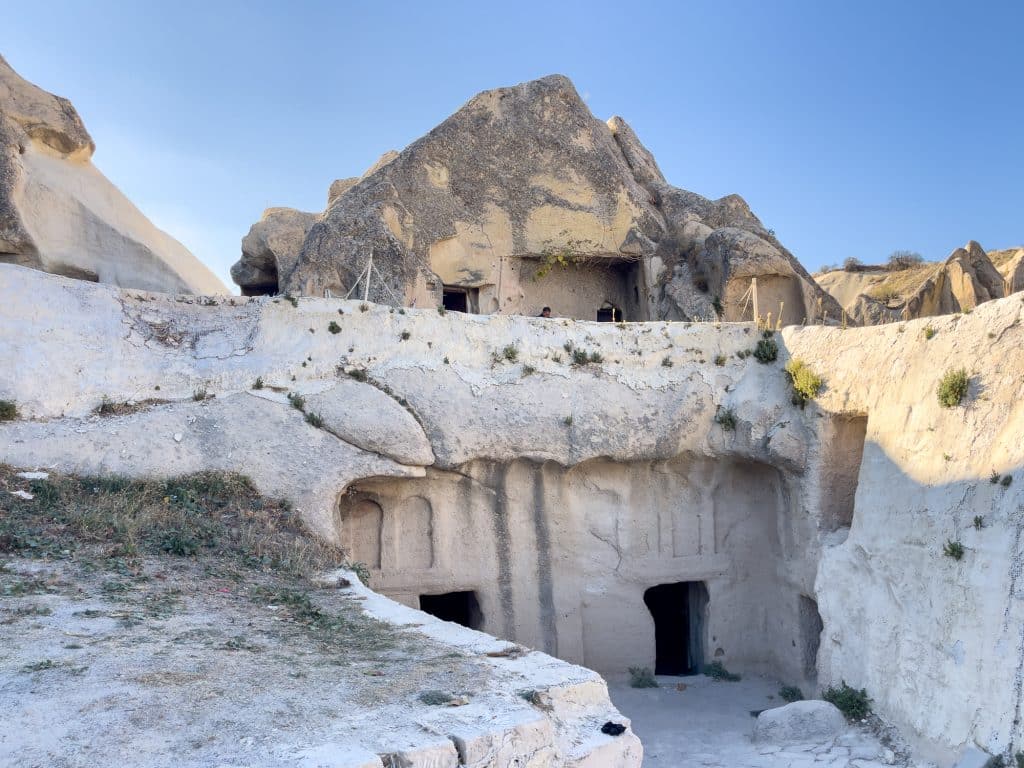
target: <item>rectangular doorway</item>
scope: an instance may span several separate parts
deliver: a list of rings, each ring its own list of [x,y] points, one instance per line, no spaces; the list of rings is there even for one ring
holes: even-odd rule
[[[703,582],[678,582],[653,586],[644,592],[644,601],[654,621],[656,654],[655,673],[661,675],[693,675],[699,673],[704,663],[704,630],[708,599],[707,589]]]
[[[479,288],[466,288],[443,285],[442,306],[449,311],[479,314],[478,300],[479,301]]]
[[[420,610],[432,615],[444,621],[453,622],[472,629],[480,629],[483,624],[483,615],[474,591],[460,591],[434,595],[419,595]]]

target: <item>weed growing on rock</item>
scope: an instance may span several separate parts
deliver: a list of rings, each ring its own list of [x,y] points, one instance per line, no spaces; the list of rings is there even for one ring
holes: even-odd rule
[[[1000,473],[993,470],[990,475],[989,480],[991,484],[999,484],[1001,477]]]
[[[784,686],[779,690],[779,695],[782,700],[788,703],[804,700],[804,695],[799,687],[791,686]]]
[[[975,516],[973,520],[973,525],[976,530],[982,530],[984,527],[984,518],[981,516]]]
[[[14,401],[8,400],[0,400],[0,421],[10,421],[18,418],[18,410]]]
[[[1002,487],[1007,488],[1011,485],[1013,479],[1012,475],[1009,474],[1002,477],[1000,483]]]
[[[252,388],[256,390],[260,390],[264,388],[264,381],[262,377],[257,377],[254,383]]]
[[[354,380],[361,382],[366,382],[368,379],[368,374],[365,369],[357,368],[353,368],[347,371],[347,375]]]
[[[599,353],[595,351],[588,352],[585,350],[575,349],[571,350],[572,366],[585,366],[591,364],[599,364],[603,362],[603,356]]]
[[[784,367],[793,389],[793,403],[803,408],[809,400],[814,399],[820,392],[824,384],[823,379],[800,358],[792,358]]]
[[[442,316],[446,315],[447,311],[447,310],[443,305],[439,305],[437,308],[438,314]]]
[[[941,379],[937,389],[937,394],[940,405],[946,408],[952,408],[960,405],[968,393],[969,379],[966,369],[962,368],[956,370],[948,369]]]
[[[961,542],[948,539],[946,543],[943,546],[943,554],[958,561],[962,559],[965,553],[965,549]]]
[[[715,422],[721,426],[725,431],[734,431],[737,423],[735,412],[733,408],[724,408],[720,406],[715,416]]]
[[[322,428],[324,423],[322,418],[320,414],[311,412],[305,414],[305,418],[307,422],[312,426],[316,428]]]
[[[721,354],[717,354],[714,359],[714,364],[717,366],[724,366],[726,363],[726,356]]]
[[[563,424],[567,426],[572,426],[573,422],[573,417],[570,413],[570,415],[565,416],[563,420]]]
[[[288,393],[287,398],[292,407],[298,410],[302,411],[305,405],[305,401],[303,396],[297,393]]]
[[[823,692],[822,698],[837,707],[849,721],[861,720],[867,717],[871,712],[871,700],[865,689],[858,690],[851,687],[843,680],[840,687],[831,686]]]
[[[636,688],[657,688],[659,685],[651,669],[647,667],[630,667],[629,670],[631,687]]]
[[[670,357],[666,356],[661,362],[662,367],[668,368],[673,367],[673,363]]]
[[[332,320],[328,326],[328,331],[333,334],[340,333],[341,329],[340,325],[335,321]]]
[[[501,356],[506,362],[515,363],[518,359],[518,350],[515,346],[510,344],[504,347],[501,352]]]
[[[203,401],[207,399],[208,395],[207,391],[204,387],[200,387],[194,391],[193,396],[193,401]]]
[[[720,661],[714,661],[704,667],[703,672],[704,675],[718,681],[736,682],[741,680],[741,675],[732,673],[727,670]]]
[[[426,705],[435,706],[440,706],[450,703],[455,697],[443,691],[434,689],[421,692],[418,696],[419,701]]]
[[[528,364],[524,364],[522,371],[524,377],[529,376],[535,373],[537,369],[533,366]]]
[[[724,309],[720,297],[715,296],[712,301],[712,307],[719,318],[723,317],[724,313]]]
[[[405,341],[411,338],[411,333],[406,330],[401,332],[400,337],[400,341]]]
[[[778,345],[773,337],[774,333],[770,330],[766,330],[762,332],[762,338],[758,341],[753,353],[754,357],[762,364],[767,364],[776,360],[778,356]]]
[[[930,325],[926,325],[922,332],[923,335],[926,340],[929,340],[934,337],[937,332],[935,328],[929,324]]]
[[[367,312],[369,309],[369,305],[365,303],[360,303],[359,308],[360,312]]]

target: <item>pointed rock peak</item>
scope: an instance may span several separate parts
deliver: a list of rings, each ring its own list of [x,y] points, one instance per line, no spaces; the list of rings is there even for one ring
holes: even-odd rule
[[[667,183],[652,154],[640,141],[631,126],[622,118],[618,116],[612,116],[606,123],[624,156],[637,182],[644,186]]]
[[[33,140],[63,155],[77,159],[88,159],[93,154],[95,146],[80,117],[69,100],[52,94],[25,80],[0,55],[0,115],[9,118]]]

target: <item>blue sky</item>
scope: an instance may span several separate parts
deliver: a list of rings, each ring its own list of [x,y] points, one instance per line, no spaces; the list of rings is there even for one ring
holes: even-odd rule
[[[570,76],[596,116],[623,115],[653,152],[669,182],[712,198],[737,192],[809,269],[850,256],[879,261],[894,249],[911,249],[938,260],[971,238],[990,249],[1024,244],[1024,3],[866,2],[515,2],[278,3],[180,0],[172,3],[52,1],[20,5],[0,25],[0,50],[24,77],[73,101],[97,143],[96,164],[153,220],[185,243],[226,281],[243,235],[268,205],[320,211],[332,179],[360,174],[388,149],[400,149],[433,127],[478,91],[558,72]]]

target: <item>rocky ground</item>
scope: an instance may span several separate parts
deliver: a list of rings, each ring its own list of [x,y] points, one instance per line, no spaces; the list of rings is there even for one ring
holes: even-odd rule
[[[366,590],[350,570],[318,583],[300,571],[329,561],[332,551],[309,542],[289,525],[288,510],[260,498],[239,478],[213,475],[171,483],[26,478],[0,466],[0,712],[0,767],[177,766],[378,768],[382,765],[476,766],[534,764],[569,766],[596,754],[596,765],[638,765],[639,752],[630,733],[614,738],[600,734],[601,724],[619,715],[600,697],[604,687],[592,673],[405,609]],[[574,700],[575,712],[565,713],[556,699],[563,695]]]
[[[834,738],[813,738],[791,743],[757,743],[752,738],[756,712],[785,704],[779,697],[780,684],[764,678],[747,677],[735,682],[716,681],[706,677],[662,677],[657,688],[631,688],[628,680],[621,679],[610,682],[610,692],[617,707],[629,717],[645,748],[644,768],[803,768],[879,768],[890,765],[909,765],[900,746],[879,737],[875,722],[856,723]]]

